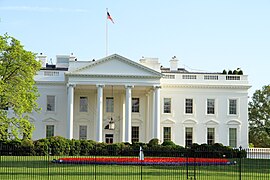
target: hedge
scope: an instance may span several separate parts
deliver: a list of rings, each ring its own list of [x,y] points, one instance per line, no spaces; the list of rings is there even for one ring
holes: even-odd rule
[[[158,139],[153,139],[148,142],[150,143],[115,143],[113,144],[99,143],[92,140],[70,140],[59,136],[49,138],[41,139],[33,141],[32,140],[8,141],[4,141],[0,142],[0,155],[18,155],[29,156],[33,155],[38,156],[44,156],[48,155],[57,156],[138,156],[140,147],[142,147],[145,156],[156,157],[154,156],[165,157],[217,157],[221,158],[224,157],[231,158],[242,157],[246,157],[246,152],[243,150],[239,151],[239,150],[228,147],[222,145],[217,143],[213,145],[201,144],[194,144],[187,148],[177,145],[171,141],[166,141],[161,144],[160,145]]]

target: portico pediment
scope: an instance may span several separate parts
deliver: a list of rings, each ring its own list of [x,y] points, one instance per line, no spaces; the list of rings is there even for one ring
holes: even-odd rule
[[[161,78],[162,74],[158,72],[140,64],[121,56],[116,54],[112,55],[99,60],[97,60],[87,65],[66,74],[69,76],[100,76],[123,77],[138,77],[157,78]]]

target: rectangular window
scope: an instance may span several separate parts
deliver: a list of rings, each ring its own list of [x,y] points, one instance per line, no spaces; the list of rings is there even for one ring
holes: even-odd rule
[[[193,114],[193,99],[186,99],[185,104],[185,113],[188,114]]]
[[[229,146],[232,147],[236,148],[237,146],[237,129],[235,128],[229,128]]]
[[[207,114],[215,114],[215,99],[207,99]]]
[[[188,147],[192,145],[193,143],[193,128],[191,127],[186,127],[185,136],[185,143],[186,147]]]
[[[215,128],[207,128],[207,144],[209,145],[213,145],[215,142]]]
[[[235,99],[230,99],[229,102],[229,114],[232,115],[236,115],[237,113],[237,100]]]
[[[164,111],[162,112],[167,113],[171,113],[171,98],[164,98]]]
[[[54,125],[46,125],[46,138],[50,138],[50,137],[54,136]]]
[[[132,112],[137,112],[138,114],[139,110],[139,106],[140,105],[139,101],[140,103],[139,98],[132,98]]]
[[[51,95],[48,95],[47,98],[47,111],[51,111],[54,112],[55,110],[55,96]]]
[[[86,97],[80,97],[80,112],[88,112],[88,98]]]
[[[113,134],[105,134],[105,142],[109,144],[112,144],[113,142]]]
[[[132,126],[132,143],[137,142],[139,142],[139,126]]]
[[[79,139],[82,140],[86,140],[87,138],[87,126],[83,125],[81,126],[79,126]]]
[[[171,141],[171,127],[164,127],[163,130],[163,142],[167,141]]]
[[[114,112],[114,98],[112,97],[106,97],[106,112]]]

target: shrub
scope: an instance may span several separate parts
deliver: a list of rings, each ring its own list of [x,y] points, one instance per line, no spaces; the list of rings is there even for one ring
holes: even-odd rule
[[[149,147],[158,146],[159,144],[159,139],[155,138],[153,139],[151,139],[148,144]]]
[[[27,139],[23,139],[21,142],[21,147],[20,149],[23,154],[23,155],[27,155],[27,156],[31,155],[35,155],[35,153],[34,144],[32,140]]]
[[[97,143],[91,140],[80,140],[80,155],[95,155],[95,145]]]
[[[49,146],[51,151],[51,155],[56,156],[68,155],[70,151],[70,145],[69,141],[71,141],[60,136],[54,136],[49,138]]]
[[[48,155],[49,153],[49,140],[47,139],[40,139],[38,140],[37,140],[33,142],[34,144],[34,149],[35,155],[40,156]]]
[[[238,73],[238,75],[243,75],[243,71],[241,70],[239,70]]]
[[[71,139],[69,143],[70,143],[69,147],[70,145],[70,150],[69,155],[74,156],[79,156],[81,151],[81,142],[80,140],[76,140],[72,139],[72,141]]]
[[[168,140],[166,141],[165,141],[160,145],[165,146],[175,146],[176,144],[172,141]]]

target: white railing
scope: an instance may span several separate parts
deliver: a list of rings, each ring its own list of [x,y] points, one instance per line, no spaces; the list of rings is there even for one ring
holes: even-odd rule
[[[164,73],[164,77],[162,79],[163,83],[170,83],[174,84],[174,83],[178,84],[185,83],[200,83],[205,84],[203,83],[214,84],[244,84],[244,85],[248,84],[248,76],[246,75],[236,75],[216,74],[178,74]]]
[[[57,71],[44,71],[44,76],[59,76],[59,72]]]
[[[251,148],[247,149],[247,158],[254,159],[270,159],[270,148]]]

